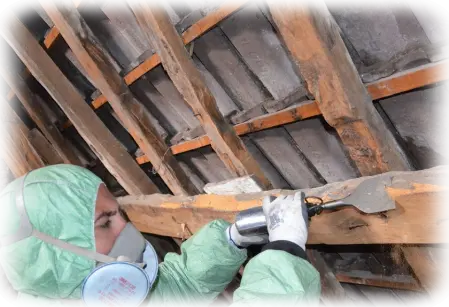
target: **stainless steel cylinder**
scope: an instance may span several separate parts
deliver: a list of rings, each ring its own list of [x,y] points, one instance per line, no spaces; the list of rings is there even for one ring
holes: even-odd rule
[[[237,214],[235,224],[238,231],[241,235],[253,235],[266,234],[268,233],[267,228],[267,224],[265,216],[262,207],[255,207],[240,212]]]

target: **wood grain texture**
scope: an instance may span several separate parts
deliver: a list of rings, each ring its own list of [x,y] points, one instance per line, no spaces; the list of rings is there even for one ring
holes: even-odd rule
[[[255,160],[248,151],[243,143],[232,128],[225,120],[218,109],[215,100],[189,55],[185,49],[182,41],[171,23],[167,14],[161,7],[154,5],[150,8],[148,4],[140,3],[139,5],[131,4],[132,9],[143,31],[152,43],[161,59],[162,64],[176,87],[200,122],[211,141],[211,145],[217,154],[231,172],[236,176],[255,175],[264,188],[270,188],[271,184],[264,174]]]
[[[81,162],[75,153],[71,145],[63,136],[55,125],[51,121],[42,105],[43,101],[33,93],[27,85],[25,81],[11,66],[6,63],[7,59],[4,59],[2,65],[0,65],[0,74],[6,82],[12,89],[24,107],[31,118],[49,141],[53,145],[55,150],[62,160],[60,162],[77,165],[81,165]]]
[[[53,26],[46,34],[43,43],[46,49],[49,49],[55,42],[59,36],[59,30],[55,27]],[[15,95],[14,91],[12,89],[8,92],[7,97],[7,101],[11,101]],[[22,77],[25,79],[29,77],[30,76],[30,72],[26,68],[25,70]],[[79,7],[81,3],[81,0],[77,1],[73,1],[76,7]]]
[[[28,139],[32,145],[36,150],[42,159],[45,165],[53,165],[60,164],[64,163],[62,159],[50,142],[49,142],[39,130],[33,127],[28,134]]]
[[[344,44],[339,34],[338,27],[323,2],[315,3],[313,7],[292,6],[269,1],[268,6],[278,31],[298,68],[307,84],[308,89],[314,96],[325,120],[337,131],[350,156],[357,166],[362,175],[371,175],[393,170],[410,170],[411,167],[405,155],[375,109]]]
[[[175,195],[195,195],[198,191],[173,156],[155,128],[145,115],[143,107],[135,98],[119,74],[114,68],[113,58],[101,44],[73,5],[68,3],[57,5],[44,1],[42,6],[58,29],[84,69],[96,86],[108,100],[120,120],[136,142],[139,147],[149,159],[163,180]]]
[[[126,190],[130,194],[150,194],[158,191],[144,172],[101,121],[94,112],[85,102],[81,95],[64,75],[22,23],[15,16],[1,31],[2,36],[12,48],[34,76],[48,92],[74,124],[76,129],[93,150],[108,170]]]
[[[361,213],[355,209],[350,207],[333,212],[326,212],[313,218],[310,225],[308,243],[313,244],[394,244],[411,243],[409,244],[441,243],[448,242],[447,237],[441,235],[445,225],[442,207],[444,203],[439,198],[447,194],[448,187],[440,183],[449,173],[449,167],[439,167],[422,171],[408,172],[392,172],[381,174],[383,180],[391,183],[384,187],[391,199],[395,201],[396,209],[382,213],[369,215]],[[235,216],[239,211],[254,207],[261,206],[263,197],[267,195],[291,194],[296,191],[278,190],[273,190],[261,193],[236,195],[199,195],[192,197],[177,197],[165,195],[156,195],[136,197],[131,196],[120,198],[119,202],[127,212],[131,220],[140,231],[181,238],[197,231],[204,225],[212,220],[220,218],[234,223]],[[307,196],[318,196],[327,201],[344,197],[350,194],[359,184],[372,177],[362,177],[342,182],[329,184],[322,187],[303,190]]]
[[[20,177],[33,170],[45,166],[45,163],[35,148],[28,139],[29,130],[20,118],[4,99],[1,99],[3,113],[5,128],[0,139],[2,149],[0,152],[2,158],[16,178]]]

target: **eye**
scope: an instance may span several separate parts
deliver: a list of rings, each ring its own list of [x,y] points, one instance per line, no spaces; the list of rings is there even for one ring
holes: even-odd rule
[[[104,224],[98,226],[101,228],[106,229],[110,227],[111,222],[112,221],[108,219]]]

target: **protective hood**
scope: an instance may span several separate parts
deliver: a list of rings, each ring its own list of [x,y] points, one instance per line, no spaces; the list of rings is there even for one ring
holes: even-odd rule
[[[95,251],[94,219],[96,198],[99,186],[103,181],[89,171],[81,167],[70,165],[54,165],[32,171],[25,179],[23,191],[24,205],[33,228],[45,234],[91,251]],[[31,236],[20,241],[2,247],[0,253],[0,263],[11,285],[16,291],[51,298],[81,298],[81,285],[84,279],[95,267],[95,261],[75,254],[50,244],[46,243],[35,237]],[[12,234],[18,229],[20,220],[15,203],[16,191],[21,188],[18,178],[7,186],[0,194],[0,204],[2,211],[0,218],[0,236]]]

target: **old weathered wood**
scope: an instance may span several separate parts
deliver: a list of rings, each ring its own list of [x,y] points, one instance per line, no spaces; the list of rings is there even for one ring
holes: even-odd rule
[[[433,260],[431,255],[432,251],[431,249],[425,247],[415,246],[403,246],[402,251],[404,257],[412,269],[414,274],[425,290],[430,291],[434,289],[438,281],[438,277],[441,273],[440,268],[434,260]]]
[[[58,29],[86,72],[98,88],[108,100],[120,120],[142,150],[150,160],[156,170],[167,185],[175,195],[192,195],[198,192],[169,150],[152,123],[145,117],[143,107],[135,98],[119,74],[114,68],[112,56],[103,48],[98,40],[74,6],[68,3],[57,5],[43,0],[42,5]]]
[[[110,172],[126,190],[130,194],[150,194],[158,191],[157,187],[150,181],[148,177],[117,140],[85,102],[80,94],[59,69],[26,28],[15,16],[8,23],[1,31],[1,35],[14,50],[33,75],[44,87],[58,104],[67,116],[74,124],[80,134],[96,153],[99,158]]]
[[[447,193],[448,187],[441,183],[441,179],[449,174],[449,167],[440,167],[421,171],[409,172],[391,172],[378,175],[392,183],[385,188],[390,198],[396,202],[396,209],[379,214],[365,215],[350,207],[333,212],[326,212],[311,219],[308,244],[341,244],[422,243],[441,243],[449,241],[447,237],[438,235],[444,228],[447,221],[442,214],[442,207],[445,202],[440,202],[439,198],[443,193]],[[290,194],[294,191],[278,190],[273,190],[261,193],[234,195],[198,195],[194,197],[176,197],[165,195],[158,195],[135,197],[126,197],[119,199],[132,221],[141,231],[179,238],[185,236],[185,226],[193,233],[213,219],[221,218],[233,222],[237,212],[253,207],[261,206],[263,195]],[[361,182],[373,177],[363,177],[341,182],[329,184],[322,187],[303,190],[307,196],[318,196],[327,201],[334,199],[339,199],[350,194]]]
[[[375,109],[367,92],[350,58],[349,54],[339,33],[338,27],[323,2],[310,7],[298,6],[291,7],[287,4],[268,2],[272,17],[278,30],[300,71],[307,84],[309,90],[315,98],[320,109],[326,121],[336,130],[362,175],[371,175],[393,170],[410,170],[411,167],[405,155]]]
[[[2,149],[0,152],[2,158],[15,177],[20,177],[33,170],[45,166],[45,163],[34,147],[28,139],[29,129],[4,99],[0,99],[2,106],[4,129],[5,128],[0,139]]]
[[[59,30],[55,27],[53,26],[46,34],[43,44],[47,50],[48,49],[55,43],[55,42],[59,36],[60,35]],[[7,96],[7,100],[10,101],[15,95],[14,91],[12,89],[8,92]],[[30,72],[26,68],[22,76],[24,80],[25,79],[30,76]],[[80,7],[81,1],[76,0],[78,1],[73,1],[76,7]]]
[[[12,89],[32,119],[42,132],[46,138],[50,141],[57,153],[61,158],[61,162],[70,164],[81,165],[81,162],[75,153],[69,142],[64,138],[55,125],[51,121],[42,105],[42,101],[30,89],[24,80],[7,61],[5,58],[0,66],[0,74]]]
[[[267,129],[289,123],[299,120],[309,118],[320,115],[320,112],[314,101],[310,102],[306,102],[278,112],[267,115],[260,116],[249,121],[234,126],[234,130],[238,136]],[[174,155],[178,154],[210,145],[210,138],[206,135],[171,146],[171,150]],[[139,165],[150,161],[146,156],[142,156],[137,159]]]
[[[316,268],[320,275],[321,287],[321,295],[320,299],[324,304],[328,304],[337,300],[340,301],[345,298],[345,292],[343,288],[338,280],[321,255],[319,251],[311,249],[306,251],[308,259],[312,265]]]
[[[422,287],[416,282],[412,276],[394,275],[390,276],[376,275],[369,272],[363,271],[353,271],[349,272],[343,271],[336,271],[335,274],[337,280],[342,283],[346,283],[363,285],[379,287],[395,289],[409,290],[416,291],[422,291]]]
[[[254,174],[265,188],[269,188],[271,184],[264,174],[255,160],[248,151],[243,143],[232,128],[225,120],[219,111],[214,98],[186,50],[182,41],[163,8],[153,4],[150,10],[149,4],[142,3],[130,5],[142,29],[148,36],[161,59],[162,64],[180,93],[191,108],[204,128],[211,141],[212,146],[220,158],[232,173],[237,176],[241,176]]]
[[[46,165],[51,165],[60,164],[64,163],[62,159],[50,142],[49,142],[39,130],[34,128],[29,131],[28,135],[28,139],[33,146],[36,150]]]
[[[411,90],[428,85],[434,84],[443,81],[447,80],[448,76],[447,72],[449,69],[449,65],[447,61],[430,64],[413,69],[407,70],[386,78],[378,80],[378,81],[365,85],[373,100],[383,98]]]

